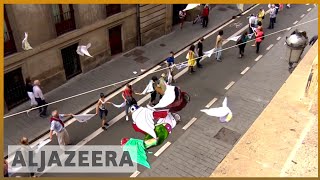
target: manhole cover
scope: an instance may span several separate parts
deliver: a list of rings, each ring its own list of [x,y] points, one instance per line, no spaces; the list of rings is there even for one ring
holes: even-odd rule
[[[219,7],[218,10],[221,11],[227,11],[227,9],[222,7]]]
[[[231,130],[224,127],[219,130],[219,132],[213,137],[228,144],[233,145],[234,145],[241,136],[240,134],[236,132]]]
[[[165,47],[167,45],[163,44],[160,44],[161,47]]]
[[[137,57],[133,60],[139,63],[143,63],[149,60],[149,59],[143,56],[139,56]]]

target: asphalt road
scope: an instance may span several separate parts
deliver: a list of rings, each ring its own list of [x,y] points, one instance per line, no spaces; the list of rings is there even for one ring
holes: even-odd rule
[[[204,60],[202,63],[204,67],[201,69],[195,68],[196,73],[190,75],[187,73],[181,76],[176,84],[184,91],[188,92],[191,97],[191,102],[179,113],[182,120],[174,129],[167,140],[173,143],[185,132],[182,127],[188,123],[190,119],[200,112],[200,110],[206,105],[215,97],[223,97],[226,91],[225,88],[231,81],[238,81],[242,76],[240,73],[247,67],[252,67],[257,62],[253,61],[259,56],[255,52],[255,47],[251,47],[253,41],[246,45],[245,55],[242,59],[238,59],[238,48],[236,47],[222,52],[222,62],[215,61],[213,56]],[[67,127],[73,146],[84,140],[86,145],[120,145],[121,138],[126,137],[143,139],[143,135],[134,131],[131,125],[132,120],[126,122],[124,117],[108,128],[108,131],[99,132],[101,122],[97,115],[87,123],[74,122]],[[278,14],[277,21],[275,25],[275,29],[271,30],[267,29],[269,22],[269,16],[267,15],[263,22],[264,31],[266,35],[273,32],[292,26],[294,22],[301,19],[301,15],[306,13],[311,6],[299,5],[292,5],[291,9],[286,9]],[[247,17],[252,13],[257,13],[259,8],[262,6],[267,10],[267,5],[261,5],[252,10],[229,25],[223,28],[224,32],[224,38],[230,37],[244,27],[247,27],[248,21]],[[64,174],[58,173],[52,174],[48,173],[41,176],[46,177],[72,177],[79,176],[102,177],[112,176],[115,177],[128,177],[132,174],[89,174],[85,173],[81,174]],[[277,37],[283,37],[285,31],[265,38],[261,45],[260,54],[269,53],[266,49],[269,45],[278,43]],[[140,92],[144,89],[150,79],[154,75],[160,77],[162,71],[148,76],[133,85],[134,90]],[[205,51],[213,48],[217,34],[215,33],[203,41]],[[109,112],[108,116],[108,120],[113,119],[121,113],[124,109],[118,109],[110,105],[108,108]],[[123,101],[121,96],[117,95],[109,101],[119,104]],[[180,62],[185,61],[186,52],[176,58],[176,62]],[[158,158],[151,154],[147,156],[150,163],[154,162]],[[55,136],[49,145],[58,145],[57,140]],[[231,41],[223,46],[228,47],[235,45],[235,41]],[[162,146],[160,146],[149,149],[154,153]],[[243,23],[240,27],[235,28],[234,23]],[[138,170],[143,173],[144,167],[139,166]],[[143,96],[135,96],[138,102]],[[139,105],[145,106],[149,100]],[[93,137],[86,142],[88,136]],[[68,113],[60,109],[61,113]],[[303,26],[297,28],[304,30]],[[99,97],[99,93],[97,93],[97,101]],[[95,112],[91,110],[90,114]]]

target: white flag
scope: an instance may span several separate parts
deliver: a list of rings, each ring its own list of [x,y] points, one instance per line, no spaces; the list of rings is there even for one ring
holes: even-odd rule
[[[231,37],[226,40],[234,41],[238,41],[238,39],[239,39],[241,35],[233,37]]]
[[[188,4],[186,8],[183,10],[185,11],[193,9],[201,4]]]
[[[248,34],[249,39],[251,39],[253,37],[254,33],[250,34]]]
[[[85,56],[93,57],[89,54],[88,50],[91,46],[91,43],[89,43],[85,46],[78,46],[77,49],[77,54],[81,55],[82,56],[87,55]]]
[[[175,67],[179,70],[184,68],[188,66],[187,63],[179,63],[181,64],[176,64]]]
[[[79,122],[84,123],[82,122],[87,122],[89,120],[96,115],[94,114],[82,114],[80,115],[74,115],[73,117]]]
[[[143,92],[142,93],[142,94],[146,94],[154,91],[153,85],[153,81],[151,80],[150,80],[147,86]]]
[[[125,107],[126,106],[126,102],[124,101],[122,104],[118,105],[117,105],[113,103],[111,103],[114,107],[119,108]]]
[[[39,143],[37,149],[40,149],[41,148],[50,142],[51,142],[51,141],[50,137],[49,139],[47,139]]]
[[[205,113],[210,116],[220,117],[219,118],[220,122],[229,122],[232,118],[232,113],[228,106],[227,105],[227,98],[225,98],[222,104],[222,107],[215,108],[205,109],[200,110],[200,111]]]
[[[25,36],[22,42],[22,49],[26,50],[30,50],[33,49],[28,42],[28,34],[29,33],[25,32]]]
[[[214,49],[204,52],[204,55],[208,57],[211,57],[212,54],[216,52],[214,52],[215,50],[215,48],[212,48]]]
[[[167,78],[168,81],[169,86],[172,82],[173,77],[172,76],[170,69],[168,72],[168,80]]]
[[[256,32],[256,29],[258,28],[252,27],[251,28],[253,32]]]

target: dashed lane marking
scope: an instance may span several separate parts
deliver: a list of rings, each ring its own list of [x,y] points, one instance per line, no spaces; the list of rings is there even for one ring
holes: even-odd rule
[[[281,38],[282,37],[278,37],[277,40],[279,41]]]
[[[269,51],[273,46],[273,44],[272,44],[268,46],[266,50]]]
[[[194,117],[195,118],[193,118],[181,129],[186,130],[198,119]]]
[[[251,68],[249,67],[247,67],[239,74],[243,75]]]
[[[309,11],[307,12],[311,11],[312,8],[309,8],[307,11]]]
[[[160,149],[153,155],[157,157],[168,148],[171,144],[172,143],[168,142],[160,148]]]
[[[233,81],[229,83],[225,88],[225,90],[227,90],[231,88],[234,84],[236,82]]]
[[[255,60],[255,61],[259,61],[263,56],[264,55],[259,55]]]
[[[212,99],[206,106],[204,107],[209,108],[217,101],[217,98]]]
[[[138,176],[140,173],[139,171],[135,171],[130,177],[130,178],[134,178]]]
[[[303,18],[305,15],[306,14],[303,14],[299,17]]]
[[[294,25],[298,23],[298,21],[296,21],[293,23]]]

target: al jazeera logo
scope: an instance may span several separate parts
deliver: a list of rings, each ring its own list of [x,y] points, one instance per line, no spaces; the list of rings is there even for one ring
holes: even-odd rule
[[[130,152],[124,150],[119,146],[65,146],[62,150],[60,146],[46,146],[39,149],[33,149],[23,146],[13,145],[15,146],[8,146],[9,158],[9,165],[14,172],[10,173],[28,173],[32,172],[37,173],[134,173],[137,169],[137,164],[131,160],[131,156],[137,156],[137,148],[133,148]]]

